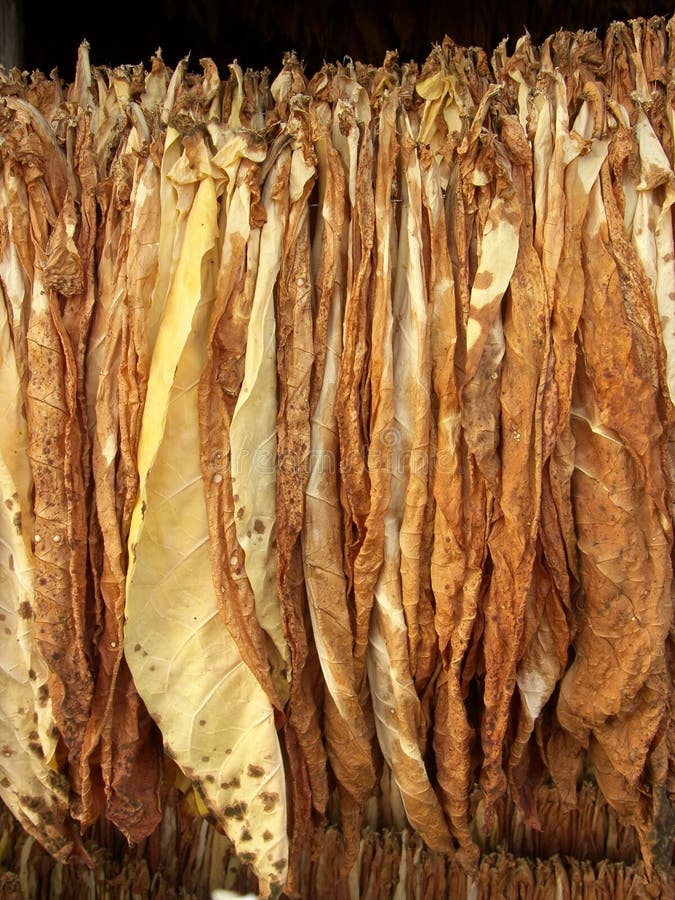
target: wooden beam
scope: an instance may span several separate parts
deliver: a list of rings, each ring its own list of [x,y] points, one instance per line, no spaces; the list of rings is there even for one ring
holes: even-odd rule
[[[24,44],[23,0],[0,0],[0,64],[7,68],[23,66]]]

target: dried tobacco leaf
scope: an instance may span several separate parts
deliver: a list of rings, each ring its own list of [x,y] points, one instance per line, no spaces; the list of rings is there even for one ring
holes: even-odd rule
[[[656,390],[642,364],[638,348],[642,335],[634,335],[625,307],[624,294],[608,246],[607,221],[599,182],[594,183],[583,233],[587,277],[579,328],[579,352],[571,422],[576,442],[573,499],[580,560],[580,574],[585,600],[574,645],[577,657],[561,683],[557,714],[562,725],[585,745],[593,734],[592,757],[602,761],[599,776],[609,790],[608,799],[620,807],[631,806],[646,862],[651,863],[650,816],[640,810],[641,777],[650,745],[666,707],[668,693],[664,644],[672,620],[671,573],[672,528],[665,504],[665,482],[661,449],[664,436],[657,409]],[[599,311],[611,316],[612,330],[603,329]]]
[[[500,421],[503,390],[500,379],[506,347],[503,322],[502,300],[517,262],[522,209],[511,175],[511,166],[502,144],[495,136],[479,153],[476,164],[480,173],[478,205],[481,229],[476,272],[472,283],[466,327],[466,354],[463,380],[460,391],[463,436],[489,493],[498,502],[502,499],[503,479],[500,445],[504,439]],[[502,581],[509,578],[511,562],[500,547],[501,516],[507,513],[505,503],[501,510],[497,505],[491,514],[489,540],[493,571],[484,609],[485,629],[483,648],[485,663],[485,712],[482,719],[481,738],[484,757],[481,784],[486,795],[497,797],[505,788],[501,767],[502,745],[506,727],[507,706],[513,686],[516,648],[519,642],[524,600],[522,585],[511,586],[513,592],[501,596]],[[514,607],[504,616],[496,616],[493,605],[511,601]],[[486,113],[491,98],[487,94],[482,101],[484,109],[477,112],[474,127]]]
[[[547,221],[551,220],[551,228],[545,230],[542,263],[551,313],[551,346],[543,405],[543,452],[541,538],[545,566],[551,577],[554,590],[565,608],[573,610],[579,598],[579,572],[577,540],[572,510],[571,487],[575,448],[570,422],[573,383],[576,361],[575,336],[582,307],[585,275],[582,260],[582,231],[590,195],[608,150],[608,141],[596,132],[602,119],[597,110],[598,94],[592,94],[583,102],[571,129],[568,124],[567,97],[562,80],[558,80],[553,94],[555,130],[553,164],[564,187],[563,195],[549,182]],[[572,733],[559,733],[556,725],[547,743],[546,760],[555,782],[563,794],[572,800],[576,791],[576,775],[583,751]],[[568,612],[567,619],[574,628],[574,620]]]
[[[127,580],[125,650],[134,681],[149,710],[162,729],[166,749],[195,784],[209,809],[259,874],[267,892],[280,893],[288,860],[284,769],[274,723],[272,706],[221,620],[210,568],[208,521],[200,459],[198,385],[206,358],[206,340],[216,287],[217,196],[214,180],[208,175],[200,181],[186,222],[185,243],[170,284],[152,359],[138,453],[140,491],[129,534],[130,563]]]
[[[513,183],[521,213],[518,253],[509,286],[503,314],[504,352],[500,375],[501,437],[501,491],[498,498],[500,515],[494,514],[488,543],[493,565],[490,587],[485,604],[486,627],[484,649],[486,660],[485,700],[487,720],[491,721],[493,704],[496,709],[495,722],[505,722],[512,694],[517,683],[530,718],[527,728],[531,727],[556,684],[566,660],[567,634],[565,628],[562,637],[562,660],[560,651],[537,672],[533,658],[519,666],[532,589],[541,497],[543,442],[542,404],[549,350],[549,319],[541,264],[533,246],[533,210],[529,187],[532,179],[532,158],[530,145],[519,121],[512,117],[503,117],[501,135],[511,166]],[[555,607],[547,613],[559,627],[560,617],[555,597],[549,594],[548,600]],[[531,689],[533,684],[540,693],[535,702]],[[524,740],[522,722],[516,740]],[[494,724],[502,740],[506,730]],[[535,626],[540,617],[536,615],[531,621]]]
[[[260,234],[260,255],[247,335],[244,375],[230,425],[233,494],[237,540],[243,553],[243,563],[255,597],[256,618],[271,640],[280,660],[289,665],[290,656],[282,621],[281,606],[276,587],[277,556],[275,547],[277,382],[274,301],[273,291],[281,263],[282,241],[288,218],[289,186],[291,151],[287,147],[279,153],[266,180],[262,200],[267,215]]]
[[[222,166],[228,185],[225,200],[227,214],[217,281],[214,310],[209,328],[206,363],[200,379],[199,404],[202,467],[209,520],[209,545],[213,577],[221,614],[246,663],[252,670],[274,706],[280,711],[288,695],[287,681],[278,664],[271,665],[268,656],[268,638],[256,618],[254,597],[250,583],[239,558],[241,551],[236,537],[235,514],[231,475],[230,423],[242,381],[247,332],[258,265],[260,227],[254,223],[255,205],[259,197],[258,164],[263,159],[264,149],[256,140],[233,135],[214,159],[214,163]]]
[[[51,766],[56,744],[53,712],[47,685],[49,671],[36,646],[33,630],[33,599],[35,588],[35,563],[30,542],[32,530],[32,481],[27,455],[28,437],[18,369],[13,349],[4,295],[0,289],[0,412],[4,426],[0,434],[0,619],[3,636],[3,652],[0,667],[0,794],[26,830],[57,858],[67,860],[74,848],[68,820],[68,780]]]
[[[50,669],[49,686],[56,723],[63,737],[69,758],[73,811],[79,815],[79,758],[92,695],[92,681],[86,623],[87,508],[84,494],[86,473],[85,442],[80,403],[79,347],[72,344],[66,325],[69,295],[81,288],[82,264],[73,238],[79,222],[68,183],[68,164],[48,124],[36,110],[17,98],[7,100],[13,115],[4,122],[3,148],[25,182],[31,225],[31,257],[35,264],[25,271],[30,283],[30,311],[27,316],[25,358],[29,376],[26,392],[26,415],[30,437],[28,450],[34,485],[36,591],[34,601],[36,639]],[[56,290],[66,291],[62,299]]]
[[[314,351],[312,328],[309,211],[308,203],[316,175],[315,160],[306,118],[291,115],[288,126],[293,138],[288,177],[288,218],[282,241],[279,274],[275,294],[278,407],[276,418],[277,457],[276,502],[277,587],[290,655],[290,692],[286,709],[285,744],[291,770],[302,774],[291,786],[291,808],[293,812],[289,882],[292,889],[313,808],[321,817],[325,814],[328,795],[326,756],[320,724],[323,685],[317,652],[313,642],[304,579],[300,533],[303,525],[305,493],[308,474],[311,430],[309,408],[310,385]]]
[[[339,442],[340,494],[344,520],[345,544],[345,568],[350,584],[354,582],[356,564],[366,533],[367,518],[370,510],[370,474],[367,461],[369,436],[361,421],[368,375],[368,333],[372,291],[373,251],[375,236],[375,208],[373,178],[373,125],[366,124],[362,129],[352,205],[353,211],[351,233],[351,276],[348,280],[343,326],[343,343],[336,399],[336,417]],[[365,659],[370,600],[354,587],[355,623],[354,665],[356,682],[360,693],[365,683]]]
[[[393,466],[394,478],[398,478],[404,495],[400,525],[401,583],[402,600],[407,632],[410,672],[415,680],[418,673],[418,652],[422,644],[421,625],[424,621],[424,611],[420,617],[422,569],[422,534],[427,502],[430,449],[430,358],[428,305],[422,243],[422,196],[421,173],[415,149],[413,126],[408,116],[403,112],[400,119],[402,132],[401,163],[403,174],[401,181],[402,206],[397,267],[392,300],[392,312],[396,324],[393,336],[395,421],[399,438],[394,447]]]
[[[150,300],[150,280],[156,267],[156,241],[153,255],[152,208],[157,206],[159,185],[154,164],[147,151],[150,136],[144,121],[137,119],[120,159],[108,208],[107,237],[99,266],[99,282],[102,288],[91,331],[87,360],[90,397],[89,423],[93,430],[92,457],[96,511],[102,539],[102,566],[98,582],[104,605],[102,631],[97,645],[99,662],[83,757],[83,782],[86,778],[85,765],[98,758],[106,796],[106,815],[134,844],[152,833],[161,819],[159,796],[160,769],[158,735],[134,687],[123,652],[123,626],[127,556],[126,547],[131,506],[136,500],[135,456],[130,458],[130,443],[136,447],[138,420],[132,411],[140,405],[140,399],[128,390],[129,380],[125,375],[131,350],[130,304],[140,302],[144,311]],[[147,226],[142,234],[133,227],[143,220]],[[144,253],[139,257],[139,241],[144,240]],[[134,379],[135,393],[144,387]],[[145,286],[138,297],[138,282]],[[105,287],[109,287],[107,304]]]
[[[396,388],[398,369],[394,356],[395,332],[392,305],[392,293],[396,271],[395,232],[391,187],[398,150],[395,129],[399,98],[396,91],[383,100],[380,122],[376,192],[376,257],[372,330],[373,354],[371,373],[374,404],[368,462],[371,475],[371,507],[366,526],[366,537],[356,561],[355,592],[361,592],[363,609],[372,604],[366,659],[378,741],[400,792],[409,822],[433,849],[450,850],[451,842],[442,812],[425,767],[420,740],[423,729],[422,711],[411,676],[407,633],[402,602],[400,564],[401,555],[400,536],[405,507],[405,484],[401,465],[404,448],[399,418],[410,398],[403,398]]]
[[[336,404],[342,349],[342,332],[345,296],[346,257],[349,223],[346,215],[347,187],[343,160],[331,141],[331,137],[338,143],[336,129],[331,133],[326,124],[317,123],[318,135],[316,141],[320,186],[321,227],[317,229],[316,315],[314,337],[314,370],[312,374],[312,392],[317,397],[312,409],[308,482],[306,486],[302,535],[303,566],[312,631],[327,690],[324,720],[326,748],[331,766],[339,783],[359,804],[363,804],[374,787],[375,776],[369,732],[360,703],[353,659],[353,632],[348,601],[348,584],[344,561],[343,519],[339,493],[339,444],[336,413]],[[344,152],[349,166],[348,175],[356,175],[359,130],[352,118]]]

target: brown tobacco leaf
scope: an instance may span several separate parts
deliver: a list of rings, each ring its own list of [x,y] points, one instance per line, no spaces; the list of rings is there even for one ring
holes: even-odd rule
[[[466,861],[475,861],[477,852],[468,828],[468,797],[470,782],[470,744],[473,733],[468,723],[459,684],[462,658],[473,623],[473,616],[461,617],[462,588],[464,576],[463,482],[460,465],[459,397],[455,364],[455,350],[457,339],[457,315],[455,286],[448,248],[446,222],[438,169],[430,153],[421,153],[423,197],[430,235],[428,288],[431,304],[431,372],[436,416],[437,445],[433,469],[433,492],[436,502],[430,576],[435,600],[435,624],[444,671],[437,683],[434,736],[437,776],[445,811],[461,849],[461,857]]]
[[[90,115],[80,108],[75,121],[66,132],[66,145],[68,152],[68,166],[71,173],[71,185],[69,192],[77,203],[77,232],[75,244],[82,272],[82,286],[71,296],[66,292],[61,304],[64,326],[68,334],[73,351],[77,373],[77,413],[81,434],[81,458],[76,465],[81,469],[82,489],[85,496],[90,496],[91,482],[90,443],[87,419],[85,384],[85,361],[88,336],[96,298],[95,263],[94,247],[97,235],[97,206],[95,193],[97,177],[93,148],[93,139]],[[87,603],[84,612],[87,641],[90,646],[94,641],[94,634],[97,629],[97,604]],[[87,597],[91,592],[91,579],[88,575],[87,586]],[[84,595],[80,602],[85,606]],[[69,207],[66,201],[64,212]]]
[[[91,446],[91,463],[94,482],[95,509],[90,520],[90,560],[93,569],[97,603],[95,613],[97,668],[92,706],[83,745],[81,768],[83,808],[81,821],[86,828],[98,818],[103,801],[101,779],[96,759],[102,729],[112,695],[114,660],[122,655],[121,633],[113,611],[118,607],[121,591],[123,609],[125,569],[119,534],[115,478],[118,438],[117,370],[121,351],[121,307],[124,290],[124,265],[129,241],[129,221],[126,201],[128,170],[118,165],[115,175],[99,186],[97,193],[104,225],[99,236],[98,282],[99,289],[86,348],[84,382],[86,398],[86,414]],[[120,156],[126,151],[127,140],[123,140]],[[110,377],[101,377],[104,370]]]
[[[62,111],[62,106],[64,102],[63,83],[57,74],[56,70],[52,70],[49,79],[40,71],[31,73],[30,82],[24,86],[23,98],[38,110],[48,123],[55,123]]]
[[[461,691],[462,705],[475,685],[480,689],[483,666],[484,599],[489,585],[490,569],[487,554],[487,540],[498,483],[499,397],[498,370],[501,358],[503,338],[499,317],[486,332],[480,332],[481,301],[492,297],[492,290],[500,288],[487,278],[477,279],[483,246],[483,238],[494,200],[496,147],[494,135],[483,133],[483,123],[500,90],[493,88],[482,98],[470,127],[458,148],[457,183],[456,194],[461,192],[462,202],[449,206],[450,248],[458,305],[458,339],[455,350],[455,364],[460,394],[460,462],[462,481],[465,559],[463,563],[461,605],[452,611],[462,625],[453,630],[452,666],[456,667],[457,681],[449,680],[450,688]],[[472,770],[477,761],[472,748],[461,767],[460,778],[449,774],[448,783],[460,786],[461,807],[473,781]],[[473,730],[465,726],[462,740],[468,751],[473,737]],[[459,707],[459,697],[455,694],[455,715],[466,715]],[[499,314],[499,304],[492,304],[492,315]],[[494,253],[494,240],[488,240],[488,248]],[[474,337],[469,340],[469,324]]]
[[[232,458],[232,483],[237,541],[240,548],[236,558],[232,555],[232,564],[245,569],[254,594],[256,616],[270,641],[273,664],[280,681],[289,679],[287,668],[290,656],[283,624],[281,604],[276,588],[277,558],[275,542],[276,492],[276,425],[277,411],[276,332],[273,295],[281,261],[284,231],[288,220],[289,184],[291,153],[285,141],[274,160],[262,192],[266,220],[260,232],[260,264],[257,268],[249,322],[243,378],[230,424],[230,438]]]
[[[459,391],[466,359],[466,320],[469,308],[471,271],[475,266],[475,235],[478,210],[473,198],[473,187],[463,179],[462,172],[473,168],[462,161],[475,153],[484,108],[462,146],[462,157],[451,156],[446,197],[447,247],[443,231],[443,218],[437,195],[439,187],[427,179],[426,188],[432,235],[440,228],[431,260],[436,256],[436,274],[429,291],[433,301],[432,354],[432,376],[438,407],[438,442],[434,489],[438,510],[432,562],[432,575],[436,605],[436,627],[441,655],[447,670],[438,681],[434,739],[437,775],[445,809],[461,848],[460,857],[466,865],[476,861],[476,851],[468,826],[469,794],[474,779],[473,732],[465,705],[468,687],[475,674],[476,654],[482,629],[480,609],[491,499],[462,433]]]
[[[666,507],[662,449],[664,436],[657,409],[657,390],[641,362],[640,345],[645,333],[635,331],[625,309],[628,292],[623,288],[608,247],[609,239],[599,183],[593,188],[583,235],[587,264],[584,303],[579,329],[579,351],[572,422],[576,445],[573,498],[580,559],[580,573],[585,601],[575,642],[576,658],[561,684],[557,715],[562,725],[584,744],[592,733],[614,774],[611,803],[637,803],[640,779],[650,745],[666,708],[665,643],[672,616],[671,569],[672,528]],[[646,863],[652,862],[652,850],[643,815],[635,816]],[[648,689],[649,701],[640,703],[641,692]],[[612,329],[605,329],[606,318],[611,317]]]
[[[159,181],[153,160],[140,147],[150,136],[142,131],[132,134],[125,152],[136,161],[135,170],[128,173],[134,187],[127,185],[123,156],[108,210],[110,227],[99,269],[99,284],[109,287],[109,303],[102,294],[94,319],[87,358],[90,416],[93,429],[92,461],[96,507],[102,542],[102,564],[98,582],[104,605],[102,631],[97,647],[99,655],[97,677],[83,755],[83,784],[87,783],[87,767],[98,758],[106,797],[106,815],[134,844],[153,832],[161,815],[159,800],[160,767],[158,734],[136,692],[123,653],[123,629],[128,529],[136,488],[135,448],[138,438],[140,396],[146,381],[147,359],[129,391],[128,367],[132,353],[131,306],[149,306],[151,281],[156,269]],[[138,282],[145,287],[138,296]],[[112,255],[114,262],[112,268],[107,267]]]
[[[289,681],[288,718],[283,729],[289,768],[297,775],[289,782],[291,833],[296,836],[290,861],[290,880],[297,865],[313,802],[322,811],[327,798],[325,756],[319,731],[314,687],[316,683],[304,620],[304,589],[299,544],[292,548],[275,521],[280,511],[285,524],[295,529],[295,542],[302,524],[302,480],[296,494],[301,504],[295,523],[287,518],[292,511],[277,509],[280,489],[294,493],[293,474],[280,468],[277,476],[277,456],[289,448],[284,444],[283,418],[289,396],[293,415],[306,416],[308,409],[295,408],[293,370],[277,385],[277,325],[275,319],[274,291],[282,291],[282,283],[302,299],[310,333],[302,337],[311,349],[309,238],[306,223],[308,193],[314,169],[305,161],[301,144],[291,149],[284,134],[278,143],[262,195],[267,219],[260,232],[260,259],[251,309],[243,382],[231,420],[232,482],[237,534],[255,600],[255,612],[280,663],[275,664],[279,680]],[[305,365],[300,342],[296,351],[291,330],[295,313],[302,315],[303,305],[297,311],[290,304],[278,311],[280,347],[288,340],[289,357]],[[290,226],[300,240],[299,253],[285,239]],[[311,352],[306,370],[305,391],[310,387]],[[282,433],[277,449],[277,430],[281,421]],[[302,397],[302,378],[296,387]]]
[[[570,635],[564,607],[541,557],[541,549],[539,545],[533,567],[533,574],[524,612],[524,627],[522,639],[522,650],[516,674],[516,681],[520,702],[515,731],[511,744],[508,762],[509,781],[517,797],[526,822],[537,828],[540,819],[536,805],[536,790],[541,773],[537,743],[531,735],[565,668]],[[557,760],[558,765],[564,765],[564,757]]]
[[[71,297],[82,292],[84,282],[83,265],[74,238],[78,223],[72,196],[68,195],[56,224],[49,237],[41,266],[44,286],[50,288],[66,297]]]
[[[550,313],[550,351],[543,399],[543,459],[540,539],[543,552],[542,561],[551,578],[552,589],[565,610],[571,632],[575,624],[571,612],[577,600],[579,580],[576,537],[571,503],[571,479],[574,463],[574,442],[569,419],[576,358],[575,336],[583,300],[584,274],[581,249],[582,229],[591,190],[607,152],[607,140],[596,136],[598,96],[590,91],[570,129],[567,112],[568,100],[563,80],[557,76],[549,83],[548,104],[542,111],[541,155],[535,151],[535,171],[540,168],[539,187],[535,197],[536,215],[544,215],[544,226],[535,235],[535,245],[540,253]],[[581,758],[581,748],[572,736],[560,733],[558,724],[554,724],[545,753],[548,766],[559,789],[570,800],[577,789],[575,777]],[[546,130],[552,129],[551,162],[546,177]]]
[[[97,189],[98,173],[96,165],[95,146],[96,137],[91,105],[81,102],[68,120],[63,137],[65,145],[69,178],[68,194],[58,222],[47,247],[44,269],[45,283],[55,288],[62,296],[62,310],[63,320],[73,348],[78,370],[78,396],[79,413],[86,428],[85,387],[85,358],[89,329],[97,297],[95,278],[95,247],[97,239]],[[88,434],[85,429],[85,442],[82,462],[85,491],[89,489],[90,475]],[[77,215],[71,215],[69,210],[70,200],[75,204]],[[76,81],[83,62],[80,57],[76,74]]]
[[[0,615],[3,639],[3,652],[0,667],[0,794],[26,830],[55,856],[67,860],[73,847],[68,818],[68,782],[50,766],[56,747],[56,735],[47,686],[48,670],[36,646],[33,628],[35,569],[31,543],[33,529],[31,472],[27,456],[28,436],[23,408],[24,400],[17,363],[12,344],[4,293],[0,289],[0,413],[3,424],[0,435]]]
[[[308,478],[311,428],[309,409],[310,385],[314,355],[312,323],[309,215],[308,201],[316,178],[316,163],[305,120],[291,116],[289,128],[296,133],[290,160],[288,217],[282,243],[279,275],[276,290],[276,361],[278,381],[278,409],[276,419],[277,454],[276,506],[277,586],[291,662],[287,726],[296,733],[309,778],[312,806],[320,815],[324,814],[328,797],[325,751],[319,721],[316,697],[322,693],[315,682],[320,668],[310,660],[318,653],[313,645],[302,565],[300,538],[305,512],[305,490]],[[303,811],[297,810],[294,831],[297,844],[308,823]]]
[[[397,391],[397,378],[406,377],[406,353],[394,360],[394,342],[400,333],[394,322],[392,305],[394,284],[401,278],[394,249],[396,232],[391,193],[392,182],[398,150],[395,128],[399,102],[398,92],[394,91],[384,98],[381,108],[376,189],[377,241],[372,332],[371,380],[374,404],[368,460],[371,474],[371,507],[366,526],[366,536],[356,561],[354,591],[361,595],[362,609],[371,608],[368,636],[367,659],[368,676],[379,744],[398,788],[410,823],[433,849],[449,851],[451,841],[440,805],[429,780],[423,758],[420,737],[425,738],[422,710],[411,676],[407,634],[401,592],[401,526],[405,511],[405,470],[401,463],[405,442],[401,423],[411,399]]]
[[[393,350],[395,361],[395,420],[400,439],[394,449],[394,477],[400,480],[400,490],[404,493],[402,518],[400,523],[401,583],[402,600],[407,630],[410,673],[415,679],[418,671],[418,652],[422,639],[420,633],[420,601],[422,570],[422,535],[427,503],[429,467],[431,405],[430,400],[430,331],[423,246],[421,174],[410,119],[403,111],[399,119],[402,132],[401,165],[403,172],[401,189],[402,199],[401,225],[392,306],[394,321]]]
[[[314,333],[314,366],[310,393],[311,422],[309,473],[306,489],[302,538],[303,566],[312,631],[326,687],[324,730],[328,759],[341,788],[341,801],[346,809],[358,811],[374,788],[375,775],[369,731],[360,703],[353,662],[353,631],[348,602],[348,581],[345,573],[342,510],[340,505],[338,469],[339,449],[336,414],[337,390],[342,350],[342,331],[347,265],[346,255],[350,222],[347,217],[348,181],[356,176],[359,135],[358,127],[349,109],[336,111],[342,131],[317,121],[315,142],[319,172],[321,220],[315,235],[316,271],[316,309]],[[340,148],[340,153],[334,148],[331,138]]]
[[[626,137],[623,141],[613,140],[611,155],[612,191],[607,193],[606,208],[612,241],[616,243],[616,256],[631,297],[631,311],[642,323],[649,340],[642,342],[641,357],[643,364],[650,366],[654,382],[661,382],[663,416],[668,425],[668,451],[671,476],[671,509],[675,512],[675,493],[672,488],[675,465],[675,312],[675,268],[673,264],[673,240],[672,208],[675,197],[675,176],[651,125],[641,109],[633,132],[624,131]],[[628,156],[639,149],[639,171]],[[632,199],[630,206],[634,211],[626,210],[624,196]]]
[[[526,417],[532,412],[525,402],[522,411],[509,409],[508,384],[499,386],[506,347],[501,305],[503,297],[516,265],[519,249],[519,234],[523,211],[505,150],[497,138],[492,138],[488,148],[479,154],[477,163],[490,179],[477,202],[488,211],[484,219],[480,214],[482,230],[466,325],[466,357],[461,393],[462,423],[464,437],[488,490],[498,500],[502,500],[504,459],[500,461],[499,444],[505,441],[517,449],[521,447],[518,428],[525,428],[525,457],[530,447]],[[494,568],[485,607],[485,710],[481,733],[484,761],[481,783],[488,800],[488,817],[491,797],[498,797],[505,787],[501,764],[502,745],[506,724],[506,709],[512,688],[524,596],[523,586],[508,585],[511,593],[501,594],[508,582],[512,564],[503,545],[509,542],[505,529],[508,504],[503,500],[501,510],[495,506],[489,540]],[[502,403],[508,418],[512,417],[512,434],[505,435],[500,424]],[[523,547],[525,592],[529,578],[527,557],[532,551]],[[513,611],[502,613],[503,604],[509,600],[515,605]],[[505,487],[517,497],[520,482]],[[497,596],[500,607],[499,615],[494,610]],[[517,342],[518,323],[513,340]],[[535,363],[535,378],[540,376]]]
[[[29,450],[35,486],[36,628],[39,645],[51,669],[50,688],[57,723],[68,748],[73,786],[77,791],[77,769],[84,729],[89,714],[92,686],[85,634],[86,507],[80,468],[77,464],[81,453],[82,435],[76,411],[77,379],[72,351],[60,320],[57,297],[50,291],[44,292],[38,274],[34,283],[34,297],[28,333],[28,358],[31,371],[27,400],[27,410],[31,441]]]
[[[271,673],[265,634],[255,616],[254,595],[243,567],[231,564],[233,556],[237,561],[240,550],[237,540],[231,474],[231,458],[229,426],[241,385],[248,324],[258,266],[259,230],[251,223],[252,207],[259,197],[258,168],[264,148],[252,138],[241,140],[238,152],[233,154],[226,173],[229,179],[228,210],[217,281],[214,310],[209,332],[206,361],[199,385],[199,407],[201,438],[201,461],[209,522],[209,549],[214,583],[222,617],[243,658],[279,712],[287,694],[286,679]]]
[[[31,306],[27,326],[27,362],[30,373],[26,401],[30,441],[28,451],[34,482],[36,585],[34,609],[36,639],[50,669],[49,690],[53,701],[55,718],[68,750],[74,812],[79,812],[78,783],[79,756],[91,699],[92,683],[85,623],[87,528],[83,475],[84,438],[78,402],[78,378],[77,355],[65,327],[60,298],[42,277],[45,270],[49,283],[68,284],[68,276],[60,277],[56,260],[62,260],[68,273],[74,251],[68,236],[74,233],[76,219],[71,196],[66,189],[68,179],[66,162],[48,127],[39,114],[18,100],[8,100],[16,116],[5,135],[5,146],[25,178],[30,177],[27,191],[32,227],[33,255],[37,265],[27,273],[31,282]],[[68,247],[58,249],[59,237]]]
[[[144,329],[153,283],[157,272],[159,224],[159,171],[153,148],[156,138],[150,138],[147,158],[141,152],[131,200],[133,211],[127,256],[126,301],[123,313],[123,332],[122,345],[125,350],[120,361],[118,388],[119,418],[119,453],[116,478],[118,496],[122,498],[119,509],[120,534],[123,540],[124,559],[128,562],[127,543],[138,484],[137,451],[149,366]],[[132,681],[127,662],[123,656],[115,686],[125,699],[120,703],[113,700],[109,755],[103,749],[104,776],[109,757],[111,787],[107,802],[111,820],[126,821],[128,805],[137,811],[139,799],[144,819],[137,831],[146,830],[157,813],[157,797],[162,774],[162,762],[159,756],[161,741],[156,725],[152,721]]]
[[[122,535],[128,536],[138,482],[136,458],[143,410],[147,388],[150,359],[145,327],[158,267],[158,247],[160,228],[160,159],[163,137],[155,127],[155,133],[149,135],[148,156],[144,160],[131,200],[133,212],[127,257],[126,304],[123,329],[129,336],[122,341],[127,353],[121,358],[119,388],[120,420],[120,454],[117,475],[118,484],[125,486],[120,521]]]
[[[380,121],[375,189],[375,251],[371,330],[371,356],[368,376],[373,403],[367,448],[367,466],[370,483],[370,504],[364,526],[364,536],[354,564],[354,586],[356,621],[354,656],[357,670],[366,656],[370,617],[373,606],[373,594],[384,557],[384,516],[390,501],[391,489],[391,464],[394,408],[393,397],[393,375],[391,355],[391,297],[393,225],[392,184],[398,151],[395,133],[397,98],[391,94],[383,105]]]
[[[532,170],[531,147],[516,117],[503,117],[501,136],[510,161],[513,186],[520,211],[519,233],[517,254],[503,314],[504,348],[500,382],[501,432],[501,489],[498,498],[500,513],[495,512],[488,541],[493,567],[489,591],[486,598],[484,646],[485,666],[484,714],[482,732],[485,758],[482,781],[490,809],[490,793],[503,791],[501,768],[501,746],[505,736],[521,645],[532,578],[539,519],[542,472],[542,398],[549,347],[547,304],[540,262],[533,247],[533,212],[530,189]],[[551,693],[557,680],[557,676],[547,680],[547,688]],[[540,706],[531,718],[533,722],[540,710]]]
[[[367,464],[368,432],[363,429],[361,419],[368,365],[368,349],[367,334],[371,297],[375,219],[373,176],[373,125],[367,123],[360,126],[361,133],[351,219],[350,252],[351,268],[348,272],[343,327],[343,343],[335,404],[340,456],[340,494],[343,511],[345,539],[345,568],[349,582],[353,583],[355,563],[366,533],[366,522],[370,507],[370,475]],[[365,679],[365,637],[363,633],[367,626],[368,610],[359,608],[360,594],[355,594],[356,620],[356,643],[354,651],[356,681],[360,691]]]
[[[551,484],[548,459],[558,436],[558,385],[554,377],[554,364],[560,357],[563,340],[558,333],[558,349],[556,355],[549,349],[542,381],[543,390],[540,397],[542,438],[540,523],[532,584],[525,616],[521,658],[516,678],[520,696],[518,720],[509,758],[509,776],[525,815],[532,822],[537,821],[536,802],[530,769],[536,765],[537,751],[530,735],[566,664],[570,632],[568,618],[571,599],[570,569],[576,571],[574,559],[568,560],[562,535],[556,505],[558,483]],[[574,168],[565,175],[565,161],[571,147],[564,82],[559,75],[547,76],[537,116],[533,142],[534,227],[533,244],[540,259],[545,293],[545,337],[550,343],[554,314],[559,266],[568,273],[576,257],[563,256],[563,244],[576,233],[573,228],[565,228],[566,214],[570,223],[574,222],[574,205],[567,210],[565,200],[579,202]],[[563,781],[572,794],[576,789],[576,780],[564,749],[571,740],[560,734],[556,752],[556,741],[547,730],[548,752],[542,751],[558,788],[563,791]],[[574,252],[568,242],[565,254]],[[543,739],[540,728],[538,734],[540,748]],[[558,735],[559,727],[555,723],[554,732]]]

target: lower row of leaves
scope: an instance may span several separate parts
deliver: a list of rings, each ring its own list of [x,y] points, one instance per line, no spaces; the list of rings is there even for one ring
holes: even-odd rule
[[[384,826],[363,832],[356,862],[350,870],[343,871],[344,847],[339,827],[315,829],[301,860],[298,876],[299,895],[307,900],[418,900],[425,898],[531,900],[556,896],[560,900],[594,900],[619,897],[635,899],[667,897],[663,887],[647,880],[634,830],[621,824],[593,783],[586,783],[581,787],[577,809],[565,811],[554,789],[539,789],[543,828],[540,832],[525,825],[515,804],[502,800],[490,837],[478,836],[484,850],[478,869],[469,875],[453,858],[430,851],[414,833]],[[109,823],[99,822],[84,838],[95,865],[91,868],[57,863],[17,823],[4,807],[0,815],[0,900],[23,900],[28,897],[46,900],[131,900],[138,897],[156,900],[206,900],[214,889],[226,887],[239,893],[256,892],[258,881],[253,872],[239,860],[228,838],[196,814],[189,795],[173,789],[167,799],[161,825],[151,837],[132,849]],[[474,808],[481,802],[477,794],[473,798]]]

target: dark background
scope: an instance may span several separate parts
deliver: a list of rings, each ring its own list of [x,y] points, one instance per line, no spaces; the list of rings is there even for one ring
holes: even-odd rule
[[[596,28],[601,37],[610,21],[657,14],[670,16],[674,10],[673,3],[630,0],[594,3],[587,0],[465,0],[457,5],[449,0],[368,2],[356,0],[321,0],[313,4],[302,0],[237,0],[169,0],[165,3],[122,0],[99,0],[41,3],[26,0],[0,0],[22,9],[23,29],[23,68],[49,71],[55,66],[66,80],[72,80],[78,44],[85,37],[90,42],[92,64],[149,63],[150,56],[161,45],[165,62],[173,69],[178,59],[190,52],[190,69],[197,70],[200,57],[211,56],[223,75],[227,64],[236,58],[244,68],[269,67],[274,74],[279,70],[284,51],[295,49],[311,74],[325,61],[341,59],[347,54],[357,61],[380,63],[387,49],[398,49],[401,59],[425,60],[433,42],[441,41],[445,33],[461,45],[478,45],[489,51],[506,35],[514,42],[527,29],[537,43],[560,28]]]

